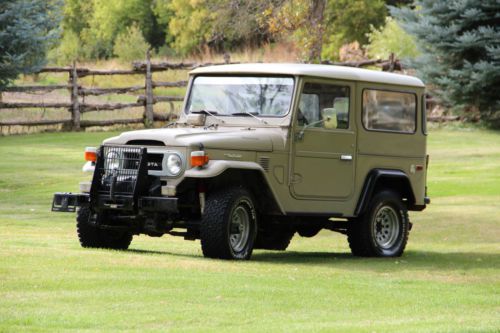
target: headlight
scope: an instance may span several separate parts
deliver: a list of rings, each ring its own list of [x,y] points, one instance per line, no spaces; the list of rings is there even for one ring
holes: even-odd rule
[[[120,169],[121,165],[121,157],[119,153],[115,151],[109,151],[106,157],[106,163],[105,168],[111,170],[113,170]]]
[[[176,154],[172,154],[168,156],[166,165],[168,173],[173,176],[176,176],[181,172],[182,168],[182,160],[180,156]]]

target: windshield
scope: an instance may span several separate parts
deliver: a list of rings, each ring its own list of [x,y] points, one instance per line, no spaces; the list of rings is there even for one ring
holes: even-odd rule
[[[214,114],[225,116],[236,115],[241,116],[249,113],[255,116],[283,116],[288,112],[292,98],[294,79],[290,77],[261,77],[209,76],[199,76],[194,79],[186,109],[186,113],[195,112],[207,112]]]

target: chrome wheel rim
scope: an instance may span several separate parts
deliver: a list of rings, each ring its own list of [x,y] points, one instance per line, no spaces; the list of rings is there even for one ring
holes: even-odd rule
[[[376,213],[373,225],[373,231],[374,239],[376,243],[380,248],[385,249],[389,249],[394,246],[398,239],[400,229],[398,213],[390,206],[382,206]]]
[[[238,206],[233,212],[231,217],[230,232],[229,238],[231,247],[234,252],[240,252],[244,250],[247,244],[249,238],[250,232],[250,217],[248,211],[242,206]]]

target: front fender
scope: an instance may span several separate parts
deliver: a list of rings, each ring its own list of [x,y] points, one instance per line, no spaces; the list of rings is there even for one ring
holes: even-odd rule
[[[225,171],[229,169],[252,170],[256,170],[264,173],[264,169],[258,164],[254,162],[231,161],[223,160],[210,160],[208,164],[201,168],[199,167],[195,167],[185,171],[184,177],[189,178],[212,178],[221,175]]]
[[[201,178],[212,179],[222,175],[227,171],[250,171],[260,175],[262,178],[263,186],[266,187],[259,190],[261,191],[268,191],[267,193],[272,197],[277,209],[281,214],[285,214],[283,207],[275,191],[269,183],[265,171],[262,166],[254,162],[233,161],[221,160],[212,160],[202,168],[197,167],[187,170],[184,174],[184,179],[189,178]],[[255,181],[253,185],[258,185]]]

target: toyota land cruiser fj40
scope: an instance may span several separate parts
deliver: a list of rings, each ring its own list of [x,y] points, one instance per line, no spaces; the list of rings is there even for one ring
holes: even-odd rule
[[[84,171],[93,172],[92,180],[80,184],[80,193],[55,193],[52,211],[77,212],[77,233],[82,247],[128,249],[134,235],[145,234],[152,236],[175,235],[191,240],[200,239],[203,256],[226,259],[250,259],[253,249],[285,250],[296,233],[304,237],[311,237],[326,229],[346,234],[352,254],[359,256],[393,257],[403,254],[411,227],[407,211],[422,211],[430,201],[426,195],[426,173],[427,169],[424,84],[416,77],[346,67],[300,64],[239,64],[199,68],[192,71],[182,112],[178,120],[164,128],[132,131],[105,140],[99,148],[86,148]]]

